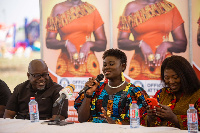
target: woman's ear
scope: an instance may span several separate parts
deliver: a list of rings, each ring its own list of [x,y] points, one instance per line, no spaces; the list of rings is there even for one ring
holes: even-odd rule
[[[126,68],[126,63],[123,63],[122,66],[122,72],[124,72]]]

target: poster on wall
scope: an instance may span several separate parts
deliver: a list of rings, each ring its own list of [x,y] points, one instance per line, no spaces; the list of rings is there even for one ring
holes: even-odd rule
[[[189,39],[189,29],[188,4],[188,0],[161,0],[156,2],[156,0],[149,0],[145,1],[139,0],[132,0],[120,1],[112,0],[113,24],[113,40],[114,48],[118,48],[122,50],[127,53],[128,59],[128,63],[127,68],[125,72],[126,78],[130,79],[130,82],[144,88],[150,96],[154,95],[156,91],[162,88],[162,84],[160,80],[160,70],[162,61],[166,58],[172,55],[179,55],[184,57],[189,60],[189,44],[187,40]]]
[[[75,90],[72,97],[69,100],[68,121],[78,121],[77,117],[77,113],[74,107],[74,99],[78,96],[78,92],[82,89],[89,78],[94,77],[100,74],[103,62],[102,59],[102,55],[105,50],[109,48],[109,30],[109,0],[78,0],[74,1],[68,0],[40,0],[41,18],[41,27],[42,45],[43,43],[42,52],[42,57],[48,65],[50,75],[54,82],[58,83],[64,87],[66,87],[70,84],[75,84]]]
[[[200,1],[198,0],[192,0],[192,11],[191,9],[192,18],[191,16],[192,20],[191,22],[192,28],[192,46],[193,60],[192,58],[193,62],[193,67],[199,79],[200,79],[200,61],[199,57],[200,45],[200,7],[199,9]]]

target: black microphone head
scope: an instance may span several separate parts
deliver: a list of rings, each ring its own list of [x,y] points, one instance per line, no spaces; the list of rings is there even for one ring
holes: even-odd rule
[[[96,79],[97,82],[100,82],[104,77],[104,75],[103,74],[99,74]]]

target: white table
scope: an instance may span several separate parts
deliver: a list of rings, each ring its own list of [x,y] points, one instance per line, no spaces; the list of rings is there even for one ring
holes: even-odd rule
[[[0,133],[132,133],[130,132],[137,133],[187,133],[187,130],[181,130],[177,128],[169,127],[146,127],[140,126],[140,128],[138,128],[130,129],[130,126],[128,125],[106,124],[108,123],[93,123],[89,122],[81,123],[76,123],[63,126],[54,125],[42,124],[41,124],[43,121],[32,123],[28,120],[12,119],[6,119],[0,118]]]

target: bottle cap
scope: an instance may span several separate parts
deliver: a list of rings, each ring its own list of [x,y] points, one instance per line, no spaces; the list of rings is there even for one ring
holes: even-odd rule
[[[133,103],[137,103],[137,101],[135,100],[133,101],[131,102]]]
[[[194,104],[189,104],[189,107],[194,107]]]
[[[30,97],[30,100],[34,100],[36,98],[34,97]]]

